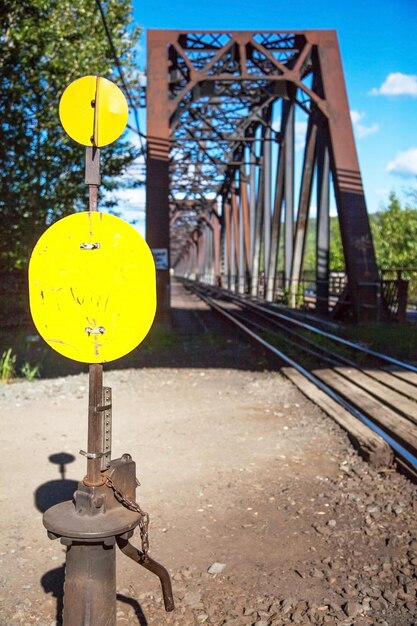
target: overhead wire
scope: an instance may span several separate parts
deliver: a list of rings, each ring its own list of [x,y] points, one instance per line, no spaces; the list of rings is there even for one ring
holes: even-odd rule
[[[131,107],[133,114],[135,126],[135,130],[130,127],[138,135],[141,149],[141,153],[144,157],[146,154],[146,146],[143,140],[146,139],[146,135],[141,132],[139,118],[137,109],[129,88],[126,82],[121,63],[116,51],[112,36],[108,25],[105,12],[101,2],[101,0],[96,0],[96,4],[99,10],[106,35],[119,75],[123,87],[128,101]]]

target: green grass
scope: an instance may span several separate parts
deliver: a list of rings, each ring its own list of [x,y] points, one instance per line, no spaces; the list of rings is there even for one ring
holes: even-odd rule
[[[343,334],[344,337],[377,351],[401,360],[413,361],[417,361],[417,326],[410,325],[388,324],[369,324],[365,325],[358,325],[345,328]]]

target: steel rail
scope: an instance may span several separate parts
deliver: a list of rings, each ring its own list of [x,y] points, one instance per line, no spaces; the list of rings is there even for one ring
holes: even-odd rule
[[[359,369],[354,362],[344,358],[340,355],[330,352],[330,350],[316,344],[310,340],[305,338],[295,331],[289,329],[284,326],[277,323],[275,328],[280,328],[285,330],[285,333],[296,337],[308,345],[318,348],[318,350],[311,348],[309,348],[296,341],[290,339],[284,335],[282,337],[283,340],[294,347],[333,365],[333,366],[348,365],[353,368]],[[251,320],[245,319],[243,311],[243,315],[236,315],[243,322],[248,323],[262,331],[267,332],[271,332],[271,329],[266,328],[265,326]],[[334,355],[331,357],[325,355],[326,353]]]
[[[263,312],[258,313],[259,316],[265,319],[276,328],[285,330],[285,333],[297,338],[302,342],[319,350],[319,351],[301,345],[295,341],[289,340],[284,334],[282,337],[285,341],[298,348],[334,365],[347,365],[353,368],[360,369],[354,361],[334,352],[323,346],[315,343],[310,339],[304,336],[300,333],[294,330],[288,328],[284,325],[275,320],[271,320],[267,310]],[[254,324],[267,332],[270,330],[258,324]],[[332,356],[325,357],[325,354]]]
[[[417,373],[417,368],[408,363],[394,358],[374,350],[367,348],[358,344],[342,338],[334,334],[325,332],[310,324],[299,321],[265,307],[250,302],[246,303],[253,308],[262,309],[274,316],[289,322],[339,343],[356,350],[398,366],[412,372]]]
[[[393,376],[393,380],[391,384],[387,382],[383,382],[371,372],[362,368],[352,361],[316,343],[294,330],[290,329],[270,318],[262,313],[254,313],[261,318],[265,318],[272,327],[273,332],[277,329],[282,329],[286,332],[279,337],[298,351],[302,351],[303,355],[307,354],[311,355],[320,361],[330,364],[334,368],[342,367],[348,365],[349,372],[337,372],[361,391],[365,391],[369,396],[382,403],[386,406],[414,424],[417,424],[417,418],[410,414],[410,408],[406,410],[392,397],[392,401],[375,389],[370,388],[362,382],[362,384],[350,376],[350,370],[355,371],[381,386],[385,387],[389,392],[400,395],[409,400],[410,396],[405,392],[398,390],[394,381],[399,379]],[[250,318],[247,318],[247,314],[252,312],[243,310],[235,313],[242,322],[247,323],[262,332],[271,332],[271,328]],[[291,340],[288,335],[297,338]],[[413,409],[417,410],[417,403]],[[410,399],[414,400],[413,395]],[[406,383],[414,386],[412,383]]]
[[[398,366],[412,372],[417,373],[417,367],[374,350],[365,347],[340,337],[331,333],[326,332],[308,323],[302,322],[282,313],[273,310],[269,307],[254,303],[245,298],[241,298],[233,294],[226,293],[219,289],[224,297],[225,296],[231,300],[251,308],[263,311],[274,317],[281,319],[327,338],[356,350]]]
[[[197,291],[199,297],[219,313],[225,317],[253,339],[280,358],[284,362],[292,367],[353,415],[372,430],[382,437],[392,448],[394,452],[412,466],[414,473],[417,469],[417,449],[411,452],[395,440],[390,434],[385,431],[331,388],[293,359],[258,335],[221,306],[217,303],[212,298]]]

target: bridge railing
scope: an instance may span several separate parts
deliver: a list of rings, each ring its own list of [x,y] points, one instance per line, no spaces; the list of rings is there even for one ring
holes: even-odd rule
[[[325,315],[335,315],[344,309],[349,310],[352,304],[350,299],[347,276],[343,271],[331,271],[328,281],[316,279],[314,270],[305,270],[300,281],[293,281],[287,280],[283,271],[276,272],[274,284],[273,301],[281,302],[295,308],[315,311]],[[377,314],[376,319],[382,320],[386,318],[401,322],[405,321],[410,310],[417,310],[417,270],[387,270],[382,271],[380,280],[372,282],[362,281],[357,284],[357,290],[364,289],[375,289]],[[217,280],[213,274],[189,275],[188,278],[199,281],[206,284],[217,285],[236,293],[249,295],[255,292],[260,299],[266,299],[266,287],[264,273],[260,271],[255,289],[245,278],[236,274],[221,275]],[[384,316],[380,313],[385,311]]]

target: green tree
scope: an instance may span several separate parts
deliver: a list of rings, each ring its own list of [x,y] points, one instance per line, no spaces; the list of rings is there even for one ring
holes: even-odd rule
[[[115,60],[107,39],[96,0],[6,0],[0,9],[0,41],[2,50],[0,68],[0,107],[1,125],[0,148],[0,265],[3,270],[25,267],[30,252],[40,235],[51,222],[72,212],[87,208],[87,191],[84,184],[84,161],[85,149],[67,137],[60,124],[58,114],[58,103],[63,90],[73,79],[90,74],[98,74],[120,83],[115,69]],[[116,52],[131,82],[135,83],[134,52],[139,32],[131,24],[131,0],[107,0],[102,2]],[[125,140],[120,140],[102,150],[103,188],[114,188],[116,175],[120,177],[137,155],[135,148]]]
[[[330,242],[329,261],[329,265],[331,270],[341,271],[345,271],[345,266],[344,255],[341,237],[339,221],[337,217],[330,217]]]
[[[407,269],[417,268],[417,209],[409,207],[404,208],[393,191],[389,196],[389,203],[386,209],[376,214],[371,221],[375,248],[378,264],[380,268],[409,268]]]

